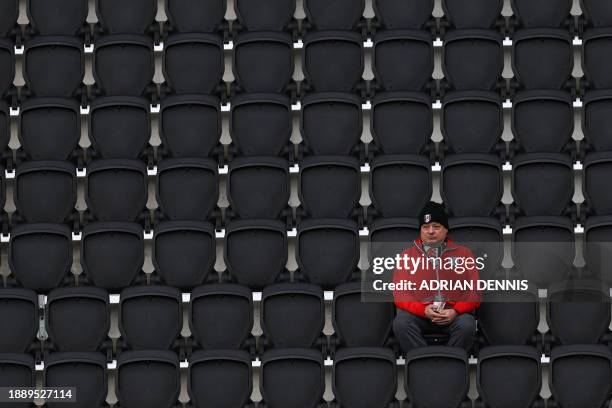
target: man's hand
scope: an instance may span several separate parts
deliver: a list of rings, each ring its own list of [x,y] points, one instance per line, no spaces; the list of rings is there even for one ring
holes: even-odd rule
[[[444,317],[446,316],[438,312],[436,307],[432,304],[430,304],[426,306],[424,311],[426,318],[435,323],[435,320],[442,319],[446,318]]]
[[[441,316],[439,317],[433,318],[432,321],[434,324],[443,325],[447,325],[451,323],[458,314],[456,310],[451,308],[452,309],[446,309],[436,313]]]

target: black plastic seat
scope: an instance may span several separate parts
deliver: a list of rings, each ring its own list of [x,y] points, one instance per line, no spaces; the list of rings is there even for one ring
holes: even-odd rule
[[[36,387],[36,377],[35,362],[33,357],[27,354],[16,354],[4,352],[0,354],[0,387],[9,387],[13,389],[23,387]],[[7,402],[3,403],[3,408],[37,408],[33,402],[21,402]]]
[[[244,347],[251,336],[254,321],[253,312],[253,298],[251,290],[245,286],[233,284],[210,284],[197,287],[192,291],[189,306],[189,327],[197,346],[205,350],[228,349],[236,350]]]
[[[239,283],[257,290],[276,281],[285,270],[288,254],[288,246],[285,222],[272,220],[239,220],[228,223],[225,235],[224,258],[229,274]]]
[[[33,160],[68,160],[77,148],[81,135],[81,120],[79,104],[74,100],[58,98],[35,98],[24,101],[20,107],[19,128],[19,141],[24,153]]]
[[[30,24],[35,33],[43,35],[60,35],[75,36],[79,34],[86,22],[88,11],[88,0],[51,0],[27,0],[27,13]]]
[[[478,271],[481,279],[494,276],[498,271],[501,265],[504,255],[503,241],[504,242],[502,225],[498,218],[480,217],[456,217],[449,219],[449,227],[450,235],[455,242],[468,246],[475,256],[483,258],[484,268]]]
[[[362,18],[365,6],[365,0],[343,0],[330,3],[324,0],[304,0],[304,10],[309,24],[316,30],[352,30],[357,26]]]
[[[612,4],[605,0],[581,0],[580,4],[583,14],[588,22],[595,27],[608,27],[612,26]]]
[[[15,76],[15,63],[14,46],[10,41],[0,38],[0,96],[4,96],[11,87]]]
[[[0,101],[0,151],[6,151],[10,140],[10,110],[8,106],[4,101]]]
[[[0,10],[0,39],[8,37],[11,35],[17,23],[18,18],[19,14],[19,0],[9,0],[2,2]]]
[[[609,56],[612,51],[612,29],[608,28],[597,28],[586,30],[583,36],[582,69],[590,87],[597,89],[607,89],[612,88],[612,76],[605,67],[612,63]]]
[[[582,180],[582,186],[586,207],[581,208],[587,209],[589,213],[600,215],[612,215],[612,195],[609,188],[606,187],[609,182],[610,171],[612,170],[612,154],[605,152],[592,153],[587,155],[584,161]]]
[[[612,282],[612,273],[608,266],[612,260],[612,216],[592,216],[587,218],[584,227],[584,242],[583,253],[589,275],[594,279],[601,279],[604,283],[608,283]]]
[[[65,352],[94,352],[100,350],[108,338],[108,332],[110,328],[110,307],[108,293],[103,289],[92,287],[67,287],[52,290],[47,297],[45,320],[47,333],[56,351]]]
[[[408,2],[401,0],[373,0],[373,6],[377,20],[384,29],[423,29],[431,19],[434,7],[434,0],[419,0]]]
[[[170,220],[194,220],[203,221],[210,217],[212,213],[216,208],[219,194],[218,185],[218,164],[210,159],[163,159],[158,166],[158,176],[156,182],[156,193],[159,209]]]
[[[533,2],[526,0],[511,0],[512,11],[517,21],[524,27],[558,27],[564,24],[570,15],[570,11],[572,7],[572,0],[563,0],[556,2]]]
[[[33,290],[21,288],[10,288],[4,287],[0,289],[0,301],[2,305],[0,309],[0,328],[4,334],[0,338],[0,350],[4,353],[28,353],[32,344],[36,339],[39,323],[39,307],[37,294]],[[6,384],[6,377],[2,376],[3,370],[0,370],[0,382],[3,386],[12,385],[14,384]]]
[[[609,113],[612,109],[612,92],[605,90],[599,90],[595,91],[590,91],[586,93],[583,99],[582,118],[582,129],[588,149],[595,151],[612,151],[612,117]]]
[[[156,272],[164,284],[184,290],[188,290],[203,283],[214,270],[216,255],[215,234],[214,227],[209,223],[190,221],[167,221],[158,223],[155,227],[153,239],[153,262]]]
[[[144,261],[144,249],[143,230],[137,223],[92,223],[85,226],[82,231],[81,248],[81,265],[84,273],[89,282],[95,286],[117,293],[121,289],[130,285],[141,271]]]
[[[296,0],[263,0],[256,3],[248,0],[238,0],[234,2],[234,9],[239,23],[248,31],[284,31],[292,21],[296,6]]]
[[[503,0],[479,0],[475,1],[471,0],[442,0],[442,7],[445,15],[453,27],[459,29],[486,29],[494,27],[497,21],[501,16],[503,5]]]
[[[105,32],[112,34],[124,34],[128,33],[139,34],[144,34],[155,21],[155,17],[157,13],[157,1],[153,0],[133,0],[126,4],[120,0],[96,0],[96,13],[99,23]]]
[[[379,242],[384,243],[410,242],[414,240],[418,237],[420,232],[418,219],[414,218],[379,218],[370,223],[369,227],[370,235],[370,242],[375,243]]]
[[[185,0],[165,0],[165,11],[172,28],[178,32],[215,32],[220,28],[224,20],[227,6],[226,0],[207,0],[203,1]]]

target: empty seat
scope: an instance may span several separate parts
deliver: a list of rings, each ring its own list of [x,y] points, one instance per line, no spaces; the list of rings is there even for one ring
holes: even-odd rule
[[[170,35],[164,42],[163,71],[167,86],[171,92],[179,94],[211,94],[215,92],[220,84],[223,76],[225,66],[224,59],[223,42],[221,36],[201,33],[195,34],[178,34]]]
[[[144,261],[144,250],[143,231],[139,224],[123,223],[92,223],[83,227],[81,243],[81,265],[85,276],[90,283],[94,285],[116,293],[122,288],[130,285],[142,269]]]
[[[234,4],[235,13],[241,26],[250,31],[281,31],[285,30],[292,20],[296,7],[296,0],[268,0],[260,1],[256,3],[248,0],[237,0]]]
[[[123,408],[139,408],[143,407],[158,408],[171,408],[177,404],[181,387],[179,359],[173,351],[130,351],[121,353],[117,360],[117,365],[115,391],[119,405]]]
[[[431,139],[433,131],[433,114],[431,98],[427,94],[412,92],[388,92],[376,94],[372,99],[370,129],[373,139],[368,148],[378,153],[389,154],[420,154],[424,152]]]
[[[434,0],[420,0],[408,2],[401,0],[373,0],[373,6],[377,20],[384,29],[423,29],[431,19],[434,7]]]
[[[227,4],[226,0],[207,0],[203,1],[185,0],[165,0],[165,11],[172,28],[176,31],[181,32],[213,32],[218,30],[223,23]]]
[[[0,338],[0,349],[2,353],[26,353],[30,351],[30,347],[36,339],[39,323],[39,310],[37,293],[29,289],[4,287],[0,289],[0,301],[2,305],[0,309],[0,328],[3,334]],[[14,384],[6,384],[6,379],[0,374],[0,382],[2,382],[2,386],[12,385]],[[0,373],[4,371],[0,369]]]
[[[70,158],[78,147],[81,134],[81,116],[78,102],[70,99],[54,98],[33,98],[23,102],[20,108],[19,127],[19,140],[24,153],[32,160],[66,160]]]
[[[539,399],[541,384],[541,374],[540,355],[534,347],[524,346],[493,346],[482,349],[478,356],[477,377],[476,382],[480,401],[488,406],[503,408],[528,408]],[[511,387],[505,386],[512,383]]]
[[[332,371],[332,388],[336,403],[341,407],[361,408],[374,407],[384,408],[393,406],[397,389],[397,378],[396,359],[394,354],[390,349],[367,347],[355,347],[339,350],[334,357],[334,365]]]
[[[190,398],[190,402],[195,408],[204,407],[239,407],[248,406],[253,387],[252,378],[251,358],[247,352],[238,350],[213,350],[211,351],[196,351],[189,359],[187,390]]]
[[[386,347],[392,334],[392,326],[395,315],[395,307],[393,303],[389,302],[362,301],[362,285],[359,281],[338,285],[334,290],[334,298],[332,304],[332,322],[334,330],[334,340],[336,347]]]
[[[550,358],[549,386],[552,396],[548,404],[554,403],[561,407],[602,407],[609,403],[611,387],[612,369],[612,358],[608,347],[600,345],[573,345],[569,346],[560,346],[553,349]]]
[[[157,1],[153,0],[133,0],[126,4],[126,3],[120,0],[96,0],[96,13],[99,23],[105,32],[113,34],[120,33],[125,33],[144,34],[155,21],[155,17],[157,13]]]
[[[239,220],[228,223],[225,235],[224,258],[229,274],[239,283],[250,287],[256,291],[274,282],[284,272],[288,256],[288,246],[285,222],[270,220]]]
[[[230,132],[233,144],[237,154],[243,156],[279,156],[293,151],[290,139],[292,132],[292,119],[291,102],[289,98],[280,94],[240,94],[231,99]]]
[[[175,159],[165,159],[160,162],[158,169],[156,196],[160,211],[170,220],[194,220],[203,221],[207,219],[216,208],[219,194],[218,185],[218,164],[210,159],[189,159],[179,158]]]
[[[466,400],[469,387],[468,362],[466,352],[462,349],[456,347],[436,346],[413,349],[406,356],[405,381],[404,385],[408,400],[414,406],[425,406],[433,408],[458,408]],[[441,389],[445,392],[435,391]]]
[[[524,27],[558,27],[564,24],[566,20],[570,17],[570,11],[572,7],[572,0],[563,0],[556,2],[533,2],[526,0],[512,0],[511,3],[513,13],[517,21]]]
[[[246,346],[251,335],[254,320],[253,313],[253,298],[251,290],[245,286],[233,284],[210,284],[197,287],[192,291],[189,306],[189,329],[196,342],[195,346],[206,350],[223,349],[240,349]]]
[[[609,57],[612,50],[612,29],[608,28],[587,29],[583,37],[582,68],[586,79],[590,87],[597,89],[607,89],[612,88],[612,76],[606,68],[612,62]]]
[[[370,163],[370,169],[369,191],[372,204],[378,215],[385,217],[417,217],[425,203],[430,200],[432,193],[432,180],[431,167],[428,159],[420,156],[404,155],[387,155],[377,157]],[[411,194],[405,194],[408,190]]]
[[[90,106],[89,135],[93,150],[92,155],[104,158],[124,158],[135,159],[142,155],[148,145],[151,136],[150,111],[149,103],[145,98],[131,97],[102,97],[94,100]]]
[[[325,309],[323,291],[319,286],[303,283],[281,283],[267,286],[262,290],[260,323],[263,333],[262,343],[265,348],[309,348],[328,343],[322,333],[325,322]]]
[[[27,354],[16,354],[4,352],[0,354],[0,387],[9,387],[13,389],[24,387],[36,387],[36,377],[35,362],[33,357]],[[15,403],[7,402],[3,402],[3,407],[10,408],[37,408],[33,402],[27,402],[20,401]]]
[[[8,105],[4,102],[0,100],[0,151],[6,151],[10,140],[10,110]]]
[[[457,217],[449,219],[449,227],[450,235],[455,242],[468,246],[475,256],[483,258],[484,269],[479,270],[479,275],[481,279],[494,276],[498,271],[501,265],[504,255],[503,240],[504,242],[502,225],[498,218],[480,217]]]
[[[29,222],[38,222],[61,223],[68,219],[75,207],[77,196],[76,167],[68,162],[56,161],[28,161],[20,165],[17,169],[14,196],[15,204],[21,218]]]
[[[357,95],[345,93],[315,93],[305,95],[301,102],[300,131],[306,152],[315,155],[349,155],[355,153],[363,131],[361,101]]]
[[[159,118],[159,132],[162,143],[163,152],[172,157],[211,157],[219,143],[221,135],[221,117],[219,99],[206,95],[180,95],[167,97],[161,100]]]
[[[46,0],[27,0],[27,13],[30,24],[35,33],[43,35],[61,35],[74,36],[78,35],[85,24],[88,12],[88,0],[56,0],[52,1]]]
[[[45,359],[44,372],[44,387],[70,387],[76,389],[74,408],[98,408],[106,406],[107,388],[107,364],[106,357],[101,353],[68,352],[64,353],[52,353]],[[55,402],[51,401],[44,405],[50,408],[62,408],[66,404],[60,401]]]
[[[609,266],[612,261],[612,218],[609,216],[591,216],[586,219],[584,230],[584,243],[583,252],[587,270],[592,278],[599,279],[606,283],[612,282],[612,273]]]
[[[357,267],[360,255],[359,250],[359,232],[357,224],[352,221],[341,219],[314,219],[301,221],[298,226],[297,233],[296,255],[299,271],[306,281],[322,286],[326,289],[348,281],[352,274],[357,271]]]
[[[47,333],[55,351],[66,352],[92,352],[101,350],[108,337],[110,326],[110,306],[108,293],[103,289],[91,287],[68,287],[51,290],[47,298],[45,320]]]
[[[446,148],[453,153],[492,153],[501,139],[504,128],[503,108],[500,96],[494,92],[472,91],[461,91],[447,93],[442,100],[442,107],[440,125]]]
[[[82,41],[75,37],[47,36],[39,36],[26,41],[24,53],[23,75],[29,91],[34,95],[42,97],[47,96],[54,97],[72,97],[77,93],[83,81],[85,70],[84,46]]]
[[[443,61],[442,66],[445,78],[453,89],[460,90],[494,90],[500,79],[503,71],[504,61],[502,42],[502,37],[497,31],[487,30],[467,29],[449,31],[444,38],[444,44],[442,54]]]
[[[111,35],[103,37],[96,41],[95,45],[93,65],[93,73],[98,90],[105,95],[143,96],[152,81],[154,73],[154,66],[153,45],[149,37],[136,35]]]
[[[216,255],[215,234],[214,227],[209,223],[190,221],[167,221],[159,223],[155,226],[153,240],[153,262],[156,272],[165,284],[185,291],[203,283],[214,270]]]
[[[596,151],[612,151],[612,115],[609,113],[612,112],[612,92],[605,90],[598,90],[596,91],[590,91],[586,93],[583,99],[582,118],[582,128],[585,139],[586,149]]]
[[[146,166],[143,162],[135,160],[107,159],[92,161],[87,169],[86,188],[85,197],[88,210],[93,217],[100,221],[135,221],[145,209],[148,195],[147,172]]]
[[[179,289],[167,286],[135,286],[123,290],[120,295],[118,322],[123,345],[130,349],[137,350],[163,350],[172,348],[180,335],[182,324],[182,298]]]
[[[606,0],[581,0],[580,5],[584,16],[590,24],[596,27],[607,27],[612,26],[612,4]]]
[[[512,64],[515,77],[519,84],[526,89],[562,89],[571,76],[574,60],[571,36],[567,31],[558,29],[546,29],[526,29],[517,31],[513,38]]]
[[[564,214],[570,205],[574,192],[574,185],[573,164],[569,156],[561,153],[533,153],[517,155],[512,162],[513,169],[512,174],[512,194],[516,206],[527,216],[548,215],[556,216]]]
[[[251,93],[257,92],[262,93],[282,93],[291,81],[294,69],[292,37],[288,34],[277,32],[256,32],[252,33],[241,33],[234,41],[233,75],[240,90]]]
[[[317,407],[323,402],[323,394],[325,390],[325,374],[323,357],[320,351],[309,349],[292,348],[294,349],[277,349],[266,351],[261,360],[260,390],[264,407]]]
[[[503,0],[479,0],[475,1],[471,0],[444,0],[442,3],[443,10],[451,25],[458,29],[465,29],[470,28],[485,29],[493,27],[497,21],[501,16],[503,5]]]
[[[326,31],[324,32],[311,32],[305,35],[303,42],[302,68],[309,91],[324,92],[352,92],[360,82],[364,71],[363,41],[361,36],[357,33],[345,31]]]
[[[307,0],[303,3],[308,23],[317,30],[352,30],[358,25],[362,18],[365,6],[365,1],[343,0],[332,3],[327,2],[324,0]]]
[[[586,200],[582,207],[586,212],[598,215],[612,215],[612,192],[607,188],[612,170],[612,154],[601,152],[588,154],[584,161],[582,180],[582,186],[583,194]]]
[[[248,158],[237,158],[230,161],[228,170],[227,195],[232,211],[237,217],[247,219],[275,219],[287,212],[290,193],[290,179],[288,162],[284,159],[273,157],[250,157]]]
[[[420,231],[418,219],[414,218],[379,218],[370,223],[369,227],[370,235],[370,242],[374,243],[378,242],[385,243],[410,242],[416,239],[419,235]]]
[[[0,38],[7,37],[11,34],[17,23],[18,18],[19,14],[19,0],[8,0],[1,3],[0,10]]]
[[[457,217],[476,216],[489,216],[494,214],[495,210],[499,207],[503,193],[503,181],[502,164],[498,156],[481,154],[465,154],[463,155],[450,155],[446,157],[442,164],[440,184],[441,188],[441,197],[452,215]]]
[[[4,96],[11,87],[15,76],[15,62],[14,49],[13,45],[10,41],[0,38],[0,96]]]

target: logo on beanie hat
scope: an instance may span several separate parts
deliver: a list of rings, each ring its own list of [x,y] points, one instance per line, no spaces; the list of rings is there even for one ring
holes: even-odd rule
[[[425,214],[424,217],[424,223],[430,223],[431,219],[431,214]]]

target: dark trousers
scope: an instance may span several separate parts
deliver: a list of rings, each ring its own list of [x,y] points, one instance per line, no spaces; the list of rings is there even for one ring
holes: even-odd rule
[[[404,310],[399,309],[393,323],[393,329],[396,339],[398,340],[403,351],[406,352],[414,348],[428,346],[423,334],[445,334],[449,335],[448,346],[452,346],[464,348],[468,352],[471,348],[473,343],[476,326],[475,319],[473,315],[469,313],[458,314],[449,325],[443,326],[432,323],[430,320],[413,314]]]

